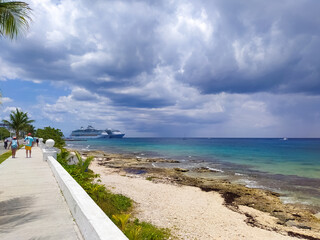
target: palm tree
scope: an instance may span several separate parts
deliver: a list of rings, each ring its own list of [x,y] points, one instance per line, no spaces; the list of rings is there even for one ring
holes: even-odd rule
[[[0,0],[0,37],[2,36],[6,36],[12,39],[18,35],[18,34],[27,30],[29,26],[29,21],[31,21],[31,17],[28,15],[30,14],[32,10],[27,3],[19,1],[8,1]]]
[[[11,111],[10,117],[10,121],[4,120],[1,121],[6,124],[12,129],[15,131],[17,139],[19,139],[19,132],[29,127],[30,123],[34,122],[34,120],[30,120],[27,114],[28,113],[25,113],[16,108],[16,111]]]
[[[24,130],[25,132],[30,133],[33,135],[34,135],[36,131],[35,130],[35,126],[31,125],[33,124],[28,124]]]

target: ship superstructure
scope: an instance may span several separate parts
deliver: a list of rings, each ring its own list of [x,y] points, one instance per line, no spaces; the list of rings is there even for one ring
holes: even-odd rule
[[[125,134],[122,133],[118,130],[109,129],[103,130],[96,129],[90,125],[86,128],[82,127],[79,129],[72,131],[71,135],[69,136],[72,138],[84,138],[82,139],[91,138],[122,138]]]

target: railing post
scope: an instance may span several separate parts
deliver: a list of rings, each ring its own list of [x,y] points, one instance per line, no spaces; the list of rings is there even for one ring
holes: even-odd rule
[[[50,155],[51,156],[56,159],[57,157],[57,150],[53,147],[55,142],[53,139],[48,139],[45,144],[45,148],[41,149],[43,150],[43,161],[47,161],[47,159]]]
[[[43,138],[39,138],[39,146],[41,149],[44,148]]]

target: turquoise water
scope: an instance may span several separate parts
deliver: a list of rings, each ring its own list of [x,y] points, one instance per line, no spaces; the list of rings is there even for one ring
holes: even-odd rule
[[[299,200],[316,202],[320,205],[320,139],[290,139],[286,140],[280,139],[264,139],[214,138],[210,139],[204,138],[190,138],[186,139],[176,138],[126,138],[120,139],[89,140],[82,142],[69,142],[69,147],[83,149],[93,149],[119,153],[133,153],[137,155],[161,157],[181,160],[181,167],[208,167],[213,168],[222,172],[229,176],[242,176],[236,178],[238,182],[243,182],[251,187],[263,187],[280,192],[289,194],[294,192],[295,198],[301,196]]]

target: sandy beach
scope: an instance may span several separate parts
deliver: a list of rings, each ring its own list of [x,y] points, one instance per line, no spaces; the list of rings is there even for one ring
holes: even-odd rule
[[[292,236],[304,236],[305,239],[319,239],[320,235],[316,232],[310,233],[309,229],[299,229],[295,227],[291,228],[287,226],[279,226],[278,219],[267,213],[245,206],[239,206],[236,212],[226,206],[223,197],[217,192],[212,191],[208,192],[203,191],[198,187],[182,185],[168,182],[164,179],[146,179],[146,175],[128,173],[121,168],[108,167],[101,164],[101,159],[97,158],[89,168],[95,172],[100,174],[102,183],[106,185],[108,189],[115,193],[119,193],[129,197],[135,201],[135,211],[132,216],[139,218],[142,221],[147,221],[159,227],[170,229],[173,235],[179,239],[268,239],[300,239]]]

